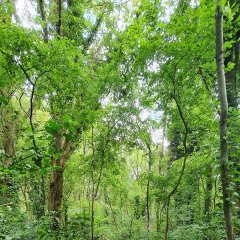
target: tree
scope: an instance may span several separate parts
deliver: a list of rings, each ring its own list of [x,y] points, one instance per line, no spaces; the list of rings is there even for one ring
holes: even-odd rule
[[[232,216],[229,190],[228,162],[227,138],[227,127],[228,105],[226,89],[226,85],[224,69],[223,33],[223,16],[220,3],[221,2],[217,1],[216,12],[216,56],[217,70],[218,84],[219,98],[221,106],[220,119],[220,139],[221,161],[221,176],[223,196],[224,208],[224,212],[226,228],[227,239],[232,240],[233,238]]]

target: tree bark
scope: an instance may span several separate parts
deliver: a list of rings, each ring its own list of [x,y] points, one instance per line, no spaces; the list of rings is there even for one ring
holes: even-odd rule
[[[4,156],[2,160],[2,164],[4,168],[9,168],[11,165],[15,156],[15,148],[16,130],[16,116],[14,112],[14,110],[11,103],[11,99],[8,95],[8,91],[4,88],[0,89],[0,93],[4,98],[8,99],[8,103],[5,107],[1,109],[2,129],[2,134],[1,138],[5,155]],[[11,201],[11,197],[12,198],[14,193],[13,188],[13,182],[11,177],[11,173],[5,173],[0,180],[0,190],[4,203]]]
[[[2,139],[5,156],[3,160],[3,166],[7,168],[8,167],[12,164],[13,158],[15,155],[15,138],[14,140],[15,130],[14,111],[12,108],[11,104],[11,100],[9,97],[8,101],[9,100],[8,104],[1,112],[3,123],[3,135]],[[7,99],[8,97],[8,91],[5,89],[1,89],[0,92],[1,95]]]
[[[211,221],[211,216],[212,202],[212,198],[213,182],[213,178],[212,167],[210,163],[209,167],[209,171],[207,175],[206,184],[205,201],[205,205],[204,212],[206,221],[209,222]]]
[[[58,36],[61,37],[62,35],[62,0],[56,0],[57,8],[57,19],[58,19],[56,23],[56,31]]]
[[[235,0],[230,0],[228,3],[231,10],[234,14],[231,20],[226,15],[223,20],[229,23],[226,26],[227,36],[224,36],[224,42],[231,41],[233,45],[225,51],[227,51],[226,56],[224,60],[225,67],[227,67],[230,63],[234,63],[234,67],[226,72],[225,76],[226,80],[226,87],[227,93],[228,105],[231,109],[229,112],[228,117],[229,121],[228,122],[229,135],[228,137],[229,141],[228,146],[229,157],[229,161],[233,166],[231,171],[233,177],[229,180],[234,183],[234,189],[236,193],[240,193],[240,185],[239,181],[235,181],[240,177],[240,163],[238,155],[238,143],[239,145],[238,137],[236,133],[239,127],[236,120],[238,116],[234,113],[238,111],[238,81],[237,77],[239,70],[239,62],[240,40],[240,25],[239,21],[240,13],[240,3]],[[234,195],[233,198],[234,203],[233,213],[236,212],[238,219],[240,216],[240,195]],[[240,229],[240,225],[236,223],[236,229]],[[240,236],[240,230],[238,230],[237,235]],[[230,27],[227,26],[230,25]]]
[[[166,201],[166,206],[165,204],[166,208],[166,222],[164,236],[164,240],[167,240],[168,239],[169,225],[169,210],[171,197],[170,199],[169,195]]]
[[[147,145],[148,151],[148,175],[149,173],[147,184],[146,195],[146,199],[147,215],[147,227],[148,235],[150,232],[150,179],[149,179],[150,177],[152,165],[153,160],[152,157],[152,152],[151,147],[149,143],[145,144]],[[149,239],[149,235],[148,236]]]
[[[51,220],[51,225],[52,229],[57,229],[60,227],[61,219],[61,208],[63,197],[63,188],[64,176],[63,176],[65,164],[66,159],[68,158],[72,149],[72,143],[66,141],[65,137],[59,134],[55,134],[55,145],[56,149],[55,151],[55,155],[61,155],[56,158],[55,156],[52,156],[52,167],[54,168],[51,173],[51,177],[49,186],[48,197],[48,210],[52,217]]]
[[[228,160],[227,137],[227,127],[228,105],[226,89],[226,84],[224,70],[223,44],[223,15],[221,9],[219,0],[217,0],[216,13],[216,19],[215,17],[216,23],[215,25],[216,29],[216,60],[217,70],[218,86],[219,98],[221,107],[220,118],[220,140],[221,162],[221,177],[223,197],[224,211],[224,215],[226,227],[226,234],[228,240],[233,240],[232,219],[231,207],[230,200],[230,196],[228,188],[229,184],[228,175]]]
[[[163,131],[162,142],[160,148],[162,149],[160,149],[158,165],[158,176],[161,176],[162,174],[162,163],[164,156],[164,148],[165,136],[166,122],[164,122]],[[160,199],[157,199],[156,206],[157,206],[156,209],[156,230],[159,234],[160,233],[161,219],[160,200],[161,201]]]
[[[46,44],[48,41],[48,25],[46,19],[45,3],[44,0],[38,0],[38,8],[41,16],[42,22],[43,35],[44,41]]]

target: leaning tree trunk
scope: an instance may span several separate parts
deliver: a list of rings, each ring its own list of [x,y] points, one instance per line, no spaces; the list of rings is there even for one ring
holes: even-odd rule
[[[227,240],[233,240],[232,219],[230,199],[230,196],[228,188],[229,183],[228,178],[228,160],[227,137],[227,125],[228,105],[226,89],[226,84],[224,70],[223,46],[223,15],[219,4],[219,0],[217,0],[216,13],[216,25],[215,23],[216,31],[216,56],[217,72],[218,84],[219,98],[221,107],[220,118],[220,140],[221,162],[221,173],[222,189],[223,195],[224,213],[226,228]]]

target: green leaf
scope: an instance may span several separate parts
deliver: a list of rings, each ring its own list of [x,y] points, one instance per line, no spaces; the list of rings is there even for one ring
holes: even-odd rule
[[[7,98],[6,98],[2,96],[0,96],[0,104],[7,105],[8,103],[8,102]],[[1,82],[0,81],[0,83],[1,83]]]

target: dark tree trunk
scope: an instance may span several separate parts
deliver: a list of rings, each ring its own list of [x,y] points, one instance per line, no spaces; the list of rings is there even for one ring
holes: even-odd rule
[[[66,159],[69,157],[71,150],[71,142],[66,142],[65,137],[60,135],[61,134],[55,134],[55,151],[56,155],[60,155],[58,158],[52,157],[52,165],[55,169],[51,171],[51,177],[49,185],[48,198],[48,210],[51,216],[52,216],[51,220],[51,225],[52,229],[57,229],[60,227],[61,219],[61,208],[62,204],[63,196],[64,168]]]
[[[165,204],[166,210],[166,222],[164,236],[164,240],[167,240],[168,239],[169,225],[169,212],[170,202],[171,198],[169,196],[166,201],[166,206]]]
[[[157,233],[160,233],[161,227],[161,211],[160,206],[160,202],[159,200],[156,204],[156,229]]]
[[[63,195],[63,169],[61,168],[62,169],[52,171],[51,176],[51,181],[49,187],[48,205],[48,209],[52,216],[52,228],[55,229],[59,228],[61,219],[61,207]]]
[[[57,18],[56,27],[56,31],[58,36],[62,36],[62,0],[56,0],[57,8]]]
[[[44,41],[46,44],[48,41],[48,25],[46,19],[45,3],[44,0],[38,0],[38,9],[40,13],[43,24],[42,22],[43,35]]]
[[[204,212],[206,221],[210,222],[211,220],[212,201],[213,182],[213,178],[212,167],[213,166],[209,165],[209,171],[207,175],[206,184],[205,201],[205,205]]]

